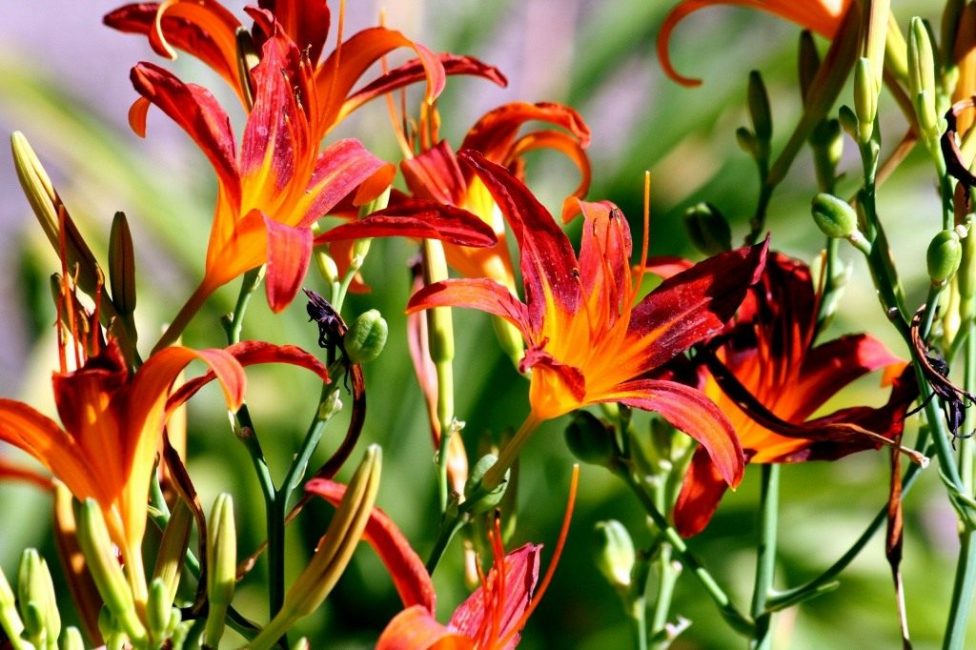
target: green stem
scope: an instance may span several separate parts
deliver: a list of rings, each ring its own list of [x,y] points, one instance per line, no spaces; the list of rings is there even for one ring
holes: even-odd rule
[[[438,471],[438,491],[440,507],[442,512],[446,511],[450,499],[448,479],[448,453],[451,436],[454,435],[454,397],[453,364],[451,360],[435,362],[438,389],[437,408],[437,415],[440,426],[440,439],[437,459]]]
[[[228,340],[228,344],[234,344],[240,341],[244,317],[247,307],[256,287],[260,282],[263,271],[263,266],[244,272],[240,289],[235,307],[229,320],[226,324],[226,331]]]
[[[648,650],[647,620],[646,613],[647,608],[645,596],[641,595],[631,600],[629,615],[632,631],[634,638],[634,646],[639,650]],[[664,629],[663,623],[660,629]]]
[[[501,450],[499,458],[485,474],[481,483],[481,490],[486,494],[503,482],[505,473],[514,463],[521,449],[530,436],[542,422],[534,413],[530,412],[519,429],[513,437]],[[477,496],[485,495],[469,495],[468,501],[477,501]]]
[[[763,464],[762,471],[760,502],[760,533],[753,596],[751,606],[751,614],[756,624],[753,638],[749,647],[757,649],[766,649],[771,647],[771,612],[766,611],[766,602],[771,593],[776,557],[780,467],[776,464]]]
[[[726,622],[738,633],[751,637],[754,631],[755,624],[737,609],[715,579],[690,551],[678,532],[669,524],[664,516],[657,508],[652,498],[626,467],[617,467],[616,472],[627,484],[644,507],[645,511],[671,546],[680,561],[696,578],[716,605]]]
[[[174,343],[180,336],[193,317],[202,306],[213,291],[208,285],[201,284],[188,299],[175,317],[159,340],[153,348],[152,354]]]
[[[651,621],[651,636],[657,638],[661,634],[665,640],[660,646],[663,650],[670,644],[667,634],[667,625],[675,586],[680,573],[680,565],[673,562],[673,548],[669,543],[663,542],[660,546],[657,561],[659,568],[659,579],[658,589]],[[643,597],[641,606],[643,610]]]
[[[437,537],[426,564],[428,574],[433,575],[440,560],[454,536],[461,528],[464,524],[466,518],[457,512],[450,509],[444,513],[439,529]]]

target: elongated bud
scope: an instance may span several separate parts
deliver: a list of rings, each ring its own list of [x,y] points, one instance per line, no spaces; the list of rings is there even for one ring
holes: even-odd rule
[[[820,66],[820,57],[812,34],[810,30],[803,30],[800,35],[799,46],[798,66],[799,78],[802,99],[806,102],[814,79]]]
[[[961,315],[965,318],[972,317],[973,300],[976,296],[976,234],[973,229],[973,224],[971,220],[967,225],[967,234],[962,240],[962,251],[958,276],[958,286],[963,308],[968,311]]]
[[[21,613],[23,618],[25,629],[24,633],[29,643],[36,648],[44,648],[48,647],[48,639],[44,615],[40,606],[35,602],[31,601],[26,603],[21,603]]]
[[[711,204],[703,202],[688,208],[683,216],[684,225],[693,244],[703,253],[710,256],[731,250],[731,229],[725,218],[717,208]]]
[[[330,285],[341,281],[337,264],[324,247],[317,247],[312,254],[317,268],[323,279]]]
[[[524,356],[524,346],[523,337],[519,329],[501,317],[493,316],[491,321],[502,351],[512,362],[514,367],[518,369]]]
[[[218,647],[223,632],[226,612],[233,598],[236,584],[236,530],[233,511],[233,501],[231,495],[223,493],[216,498],[209,521],[207,547],[207,588],[209,607],[205,635],[207,646]]]
[[[855,210],[845,201],[828,193],[819,193],[812,199],[811,210],[815,223],[824,234],[831,238],[850,238],[857,230],[857,216]]]
[[[329,594],[348,564],[370,517],[379,487],[382,465],[382,453],[379,446],[371,445],[349,483],[344,497],[317,549],[308,564],[287,592],[282,612],[285,617],[294,620],[317,609]],[[272,629],[275,620],[267,626]],[[254,647],[260,646],[255,639]]]
[[[843,152],[844,139],[839,121],[835,119],[822,120],[815,128],[810,138],[810,142],[814,156],[814,161],[819,187],[824,188],[829,188],[833,186],[836,175],[837,166],[842,158]]]
[[[111,540],[98,503],[90,498],[75,504],[75,515],[78,525],[78,538],[90,572],[107,609],[115,620],[121,630],[125,631],[134,643],[144,640],[146,635],[145,629],[137,615],[133,597],[122,570],[113,552],[114,546]]]
[[[172,510],[169,521],[163,534],[160,544],[153,573],[153,579],[161,581],[167,588],[166,600],[171,604],[175,598],[179,584],[181,571],[188,546],[193,519],[193,513],[182,499],[178,499]]]
[[[631,585],[631,575],[636,559],[636,555],[633,543],[628,532],[621,522],[615,520],[599,521],[595,527],[595,558],[597,567],[612,587],[620,591],[627,591]]]
[[[939,117],[936,102],[938,91],[936,84],[934,55],[927,24],[921,19],[917,17],[912,19],[908,43],[909,85],[909,94],[912,99],[922,136],[930,150],[938,150],[938,139],[941,133],[941,121]]]
[[[146,608],[146,617],[149,630],[152,639],[158,642],[167,638],[167,631],[169,626],[172,607],[172,601],[169,597],[169,588],[161,578],[156,578],[149,585],[149,595]]]
[[[61,640],[61,646],[62,650],[85,650],[84,640],[80,631],[77,627],[69,626],[65,630]]]
[[[753,69],[749,74],[748,93],[748,105],[756,137],[763,142],[768,142],[772,136],[772,118],[768,95],[765,85],[759,72]]]
[[[22,554],[18,577],[18,590],[21,606],[33,605],[36,609],[36,616],[25,617],[28,638],[55,640],[61,635],[61,620],[52,579],[46,562],[35,549],[26,549]],[[42,641],[36,645],[43,645]]]
[[[875,98],[880,91],[881,87],[881,75],[885,59],[886,42],[888,37],[888,32],[890,21],[890,0],[866,0],[866,20],[864,26],[865,32],[862,45],[862,56],[869,60],[875,75]]]
[[[348,331],[344,337],[344,346],[350,361],[359,364],[371,361],[378,357],[385,347],[388,335],[388,324],[377,309],[370,309],[357,317],[350,326]]]
[[[843,105],[838,109],[838,121],[843,129],[850,137],[856,141],[858,140],[858,119],[853,110],[849,106]]]
[[[19,640],[24,628],[23,622],[17,609],[15,595],[2,569],[0,569],[0,626],[6,634],[8,638],[14,642],[14,648],[18,647],[17,640]]]
[[[873,71],[871,62],[867,57],[862,57],[856,62],[854,70],[854,97],[855,113],[857,117],[857,141],[862,144],[869,142],[873,133],[874,123],[877,113],[877,105],[880,86]]]
[[[953,230],[948,229],[939,232],[929,244],[926,257],[928,273],[932,284],[936,286],[942,286],[955,274],[959,267],[962,255],[962,246],[958,234]]]
[[[760,147],[758,140],[755,134],[745,127],[738,127],[735,132],[736,139],[739,146],[744,152],[755,158],[759,155]]]
[[[484,477],[490,468],[495,465],[498,459],[494,454],[486,454],[477,461],[472,469],[465,488],[466,499],[464,503],[464,510],[473,514],[479,514],[490,510],[498,506],[504,496],[510,477],[510,469],[506,470],[502,481],[490,491],[479,495]]]
[[[450,307],[436,307],[427,311],[428,333],[428,340],[430,355],[435,364],[454,360],[454,339],[453,324]],[[428,239],[423,241],[423,266],[425,283],[429,285],[448,278],[448,269],[442,242]]]
[[[135,259],[131,234],[125,214],[121,212],[116,212],[111,229],[108,259],[109,259],[109,277],[112,300],[118,312],[124,315],[130,314],[134,311],[136,304],[135,271]]]
[[[303,637],[291,645],[291,650],[310,650],[310,645],[308,639],[305,637]]]
[[[583,462],[606,467],[616,458],[617,454],[613,428],[606,425],[591,413],[581,410],[573,411],[571,421],[565,430],[565,437],[567,445],[575,457]]]

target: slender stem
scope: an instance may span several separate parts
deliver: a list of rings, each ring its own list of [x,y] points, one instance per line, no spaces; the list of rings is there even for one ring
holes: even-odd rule
[[[647,609],[645,596],[642,594],[632,599],[630,606],[629,616],[631,623],[631,627],[634,638],[634,646],[639,650],[648,650],[647,618],[646,613]],[[663,631],[664,624],[660,627]]]
[[[258,438],[246,403],[242,405],[235,415],[238,426],[235,432],[237,438],[244,444],[252,463],[267,509],[270,509],[276,490],[271,473]]]
[[[448,479],[448,453],[451,436],[454,435],[454,397],[453,364],[450,360],[435,362],[438,389],[437,398],[437,415],[440,426],[440,441],[437,458],[438,474],[438,492],[441,511],[444,512],[448,506],[450,497]]]
[[[449,509],[443,516],[434,545],[429,556],[426,566],[428,574],[432,575],[445,551],[454,536],[465,523],[465,518],[455,510]]]
[[[207,284],[201,284],[187,300],[154,347],[152,354],[174,343],[180,336],[193,317],[202,306],[213,291]]]
[[[530,412],[519,429],[511,440],[502,448],[499,458],[495,463],[485,474],[481,484],[481,489],[486,493],[500,485],[504,478],[505,473],[514,463],[522,447],[541,422],[534,412]],[[473,496],[469,496],[469,501],[476,500]]]
[[[767,599],[766,607],[768,611],[777,611],[789,607],[829,588],[831,583],[859,554],[878,530],[887,520],[887,503],[879,511],[860,536],[842,557],[820,575],[804,584],[786,591],[777,593]],[[906,496],[917,479],[922,466],[915,464],[911,464],[906,471],[903,481],[902,495]]]
[[[972,526],[963,518],[963,528],[960,533],[960,548],[956,569],[951,602],[944,643],[944,648],[953,650],[964,647],[968,620],[976,589],[976,542]],[[961,439],[959,449],[959,473],[964,495],[973,496],[973,466],[974,442],[971,437]],[[965,324],[969,332],[965,345],[964,388],[972,393],[976,387],[976,339],[973,335],[974,324],[971,320]],[[976,416],[970,408],[966,415],[965,425],[966,431],[971,431],[976,423]]]
[[[680,564],[673,562],[673,548],[668,542],[661,542],[657,562],[660,572],[658,590],[652,615],[651,628],[651,636],[656,638],[659,634],[663,634],[666,640],[664,643],[671,643],[667,636],[667,623],[675,586],[680,573]],[[661,648],[668,647],[662,644]]]
[[[646,512],[671,546],[681,563],[694,575],[717,606],[726,622],[736,631],[750,638],[753,634],[754,623],[737,609],[715,579],[690,551],[678,532],[669,524],[664,516],[657,508],[652,498],[626,467],[618,467],[615,471],[629,486],[643,506]]]
[[[236,304],[229,321],[226,326],[227,336],[229,345],[237,343],[241,340],[241,332],[244,318],[250,299],[262,276],[263,267],[259,267],[248,271],[243,276],[241,285]]]
[[[771,648],[771,612],[766,611],[766,603],[772,589],[776,555],[780,467],[776,464],[763,464],[762,469],[760,504],[760,523],[759,527],[760,537],[757,552],[756,571],[751,609],[751,614],[756,624],[754,636],[751,642],[751,648],[762,649]]]

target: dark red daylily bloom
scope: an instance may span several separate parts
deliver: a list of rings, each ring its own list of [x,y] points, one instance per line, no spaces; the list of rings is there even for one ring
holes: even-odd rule
[[[306,106],[314,142],[319,142],[346,116],[370,100],[407,85],[426,79],[428,104],[441,93],[447,75],[462,74],[480,76],[504,85],[505,80],[498,70],[471,57],[434,53],[396,31],[378,27],[362,30],[343,42],[341,32],[338,47],[324,59],[320,60],[330,28],[331,15],[326,0],[259,0],[258,6],[244,9],[254,21],[252,37],[259,50],[263,43],[279,32],[305,54],[311,66],[311,84],[317,89]],[[199,58],[224,78],[238,94],[245,107],[249,107],[248,88],[258,88],[257,79],[247,83],[242,79],[236,33],[242,26],[239,20],[216,0],[167,0],[161,3],[155,2],[124,5],[105,16],[105,24],[124,32],[146,35],[157,54],[173,59],[178,48]],[[418,57],[354,90],[355,86],[370,67],[391,52],[401,48],[412,50]]]
[[[585,219],[579,258],[554,219],[513,175],[474,152],[461,152],[460,160],[479,176],[499,206],[520,247],[525,302],[520,301],[505,287],[489,279],[461,279],[444,281],[426,287],[411,298],[408,311],[441,306],[472,307],[502,317],[519,329],[528,347],[521,367],[532,370],[530,390],[531,413],[515,445],[519,445],[537,423],[597,402],[618,402],[657,413],[702,443],[725,480],[734,485],[740,480],[744,463],[738,441],[725,417],[701,392],[680,383],[652,376],[665,364],[695,344],[718,332],[732,315],[763,266],[766,244],[722,254],[671,278],[634,305],[638,285],[631,276],[631,242],[629,224],[617,208],[609,203],[580,203]]]
[[[493,279],[516,292],[515,276],[506,241],[504,221],[492,196],[473,172],[459,164],[454,150],[445,140],[438,140],[436,111],[422,113],[418,141],[406,143],[405,153],[409,156],[400,164],[410,195],[394,197],[389,208],[374,217],[334,229],[320,237],[321,241],[365,236],[372,220],[382,217],[391,219],[416,212],[437,211],[436,204],[455,206],[476,215],[493,229],[498,241],[494,246],[479,248],[446,244],[444,248],[448,263],[464,277]],[[590,139],[590,131],[580,115],[570,107],[554,103],[512,102],[493,109],[480,118],[465,136],[461,148],[479,152],[486,160],[504,167],[524,182],[524,153],[539,149],[551,149],[561,152],[578,168],[581,177],[579,185],[567,199],[567,204],[586,195],[590,181],[590,166],[585,151]],[[522,132],[524,125],[539,121],[548,127]]]
[[[908,380],[897,380],[888,403],[879,408],[860,407],[846,408],[812,420],[808,419],[845,385],[874,370],[885,369],[887,378],[901,371],[905,364],[886,349],[883,344],[867,334],[848,335],[815,346],[818,299],[807,265],[778,253],[769,257],[763,277],[741,308],[736,323],[713,354],[735,380],[768,413],[762,414],[727,393],[728,385],[711,373],[707,374],[703,390],[732,422],[749,463],[789,463],[813,460],[833,460],[861,450],[880,447],[879,436],[895,441],[903,428],[905,412],[915,395]],[[697,451],[676,504],[674,517],[677,529],[685,536],[696,534],[705,528],[726,489],[705,455]],[[844,424],[851,429],[848,435],[830,435]]]

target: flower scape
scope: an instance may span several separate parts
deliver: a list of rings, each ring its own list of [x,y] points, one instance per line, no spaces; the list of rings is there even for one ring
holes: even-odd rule
[[[976,586],[976,136],[976,2],[718,0],[486,3],[434,0],[379,6],[335,0],[165,0],[71,11],[93,19],[64,33],[47,28],[44,44],[0,50],[0,111],[19,188],[1,221],[32,214],[35,220],[4,253],[3,312],[29,335],[0,330],[13,362],[0,358],[0,649],[334,648],[428,649],[973,647]],[[100,50],[132,53],[119,69],[122,95],[83,56]],[[78,56],[62,80],[40,69],[64,50]],[[47,0],[30,9],[54,27],[59,9]],[[20,8],[4,5],[5,23],[17,24]]]

